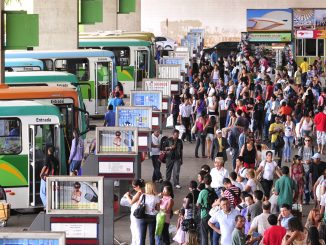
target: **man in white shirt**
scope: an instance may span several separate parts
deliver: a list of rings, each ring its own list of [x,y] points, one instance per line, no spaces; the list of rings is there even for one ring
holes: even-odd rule
[[[212,181],[211,186],[215,191],[220,198],[220,188],[225,186],[223,184],[223,179],[229,177],[229,173],[227,169],[225,168],[224,167],[224,161],[222,157],[216,157],[214,161],[214,165],[215,167],[211,169],[210,174],[212,178]]]
[[[160,168],[161,164],[159,160],[160,150],[160,146],[162,137],[159,129],[156,129],[152,135],[151,152],[152,162],[154,170],[153,172],[152,179],[153,182],[162,182],[163,180],[162,175],[160,171]]]
[[[220,244],[227,245],[232,243],[232,233],[235,227],[235,220],[236,216],[240,214],[238,210],[232,209],[229,200],[224,197],[220,199],[220,204],[221,210],[218,211],[209,219],[208,224],[213,230],[215,232],[222,235],[221,236]],[[219,222],[219,228],[218,228],[214,225]]]
[[[182,135],[181,139],[184,140],[187,136],[187,140],[191,143],[191,126],[190,119],[192,112],[192,105],[190,99],[186,98],[184,98],[184,103],[180,105],[180,112],[182,123],[182,124],[185,128],[186,132]]]

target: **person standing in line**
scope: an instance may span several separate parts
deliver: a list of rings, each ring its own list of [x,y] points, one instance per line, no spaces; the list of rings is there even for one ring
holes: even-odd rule
[[[160,151],[160,147],[162,136],[159,129],[156,129],[152,134],[151,153],[152,162],[153,166],[153,170],[152,181],[155,182],[162,182],[163,180],[162,175],[160,170],[161,164],[159,160]]]
[[[74,137],[72,141],[70,154],[68,162],[70,165],[70,176],[74,176],[75,175],[80,174],[81,164],[82,160],[84,156],[84,142],[82,138],[80,136],[79,131],[76,127],[73,131],[73,135]]]
[[[104,122],[104,126],[114,127],[115,125],[115,112],[113,110],[113,106],[111,103],[108,107],[108,111],[105,114]]]
[[[166,162],[166,180],[170,181],[173,170],[173,183],[175,188],[180,189],[181,187],[179,181],[180,169],[182,164],[183,158],[183,143],[181,139],[179,139],[179,131],[175,129],[172,136],[168,140],[168,145],[164,148],[167,152]]]
[[[158,214],[160,200],[156,193],[155,185],[151,182],[147,182],[145,185],[145,193],[141,195],[137,203],[137,207],[143,201],[145,205],[145,217],[142,219],[140,219],[140,245],[145,245],[146,243],[146,238],[147,228],[148,226],[149,233],[149,237],[150,245],[155,245],[155,236],[156,218],[157,212]]]
[[[45,209],[46,206],[46,178],[49,176],[59,175],[59,161],[55,158],[54,153],[54,147],[50,146],[47,151],[47,155],[46,162],[41,170],[40,175],[41,182],[40,187],[40,194],[41,200]]]
[[[131,245],[139,245],[140,243],[140,219],[137,219],[133,214],[135,210],[138,206],[137,205],[137,201],[138,203],[140,196],[144,193],[143,189],[145,185],[145,183],[143,179],[137,179],[132,181],[132,186],[136,193],[133,197],[130,192],[125,193],[124,197],[126,198],[128,202],[131,206],[130,223],[130,227],[132,239]]]

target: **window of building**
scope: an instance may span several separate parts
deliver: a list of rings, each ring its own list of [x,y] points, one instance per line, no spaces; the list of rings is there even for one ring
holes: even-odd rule
[[[303,56],[303,39],[297,39],[296,42],[296,55],[299,56]]]
[[[89,79],[89,62],[87,58],[72,58],[70,59],[59,59],[55,60],[55,70],[58,71],[65,71],[73,74],[76,75],[79,81],[88,81]]]
[[[323,53],[325,53],[324,46],[324,39],[319,39],[317,40],[318,44],[318,56],[322,56],[326,55]]]
[[[0,154],[3,155],[19,154],[20,153],[22,149],[21,134],[21,121],[17,118],[12,118],[8,119],[0,119]]]
[[[316,56],[317,52],[316,51],[317,47],[316,43],[316,39],[305,39],[305,56]]]

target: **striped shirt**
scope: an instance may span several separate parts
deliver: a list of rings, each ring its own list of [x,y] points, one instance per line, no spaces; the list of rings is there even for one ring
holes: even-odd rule
[[[223,196],[229,200],[231,205],[234,207],[236,206],[235,199],[238,199],[239,201],[239,197],[241,193],[240,188],[235,186],[236,185],[232,185],[227,189],[225,190],[223,194],[225,195]]]

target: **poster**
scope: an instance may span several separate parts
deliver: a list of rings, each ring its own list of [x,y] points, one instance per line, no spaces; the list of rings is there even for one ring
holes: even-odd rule
[[[315,21],[315,29],[320,30],[326,30],[326,9],[316,9],[314,13]]]
[[[0,241],[0,245],[64,245],[65,243],[65,233],[61,232],[7,232],[3,231],[1,232]]]
[[[48,193],[47,196],[47,213],[88,213],[97,214],[103,212],[103,179],[100,177],[48,177],[47,180]]]
[[[142,107],[147,106],[151,106],[153,110],[154,111],[158,111],[158,112],[162,111],[162,91],[131,91],[131,97],[130,95],[131,101],[131,106],[140,106]]]
[[[138,134],[137,128],[133,128],[127,127],[129,128],[117,127],[99,127],[96,129],[97,141],[97,148],[96,152],[100,155],[103,154],[107,155],[108,154],[120,154],[124,155],[129,154],[137,154],[138,150],[137,140]]]
[[[312,29],[314,25],[314,19],[315,21],[314,14],[314,9],[293,9],[293,29],[297,30],[300,29]]]
[[[292,38],[292,34],[290,33],[267,33],[261,32],[263,33],[248,33],[247,36],[247,40],[250,42],[283,42],[291,42]]]
[[[52,239],[0,239],[0,245],[60,245],[58,240]]]
[[[264,31],[292,31],[292,9],[247,9],[247,32]]]
[[[116,117],[116,123],[119,127],[123,127],[128,126],[140,128],[144,130],[151,130],[152,128],[152,108],[150,107],[124,107],[126,106],[120,107],[118,105],[117,110]]]
[[[167,79],[143,79],[144,83],[143,84],[143,89],[147,91],[162,91],[164,97],[165,96],[171,96],[171,80]]]

